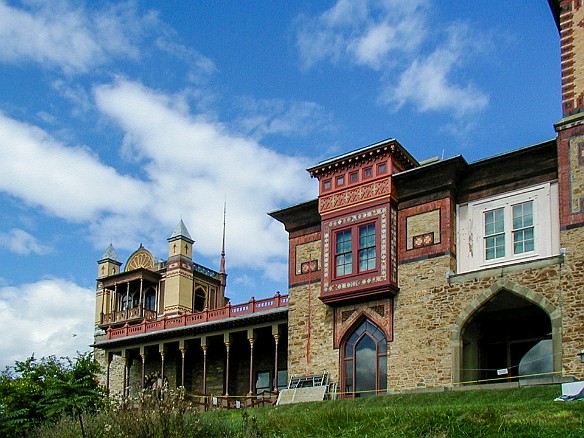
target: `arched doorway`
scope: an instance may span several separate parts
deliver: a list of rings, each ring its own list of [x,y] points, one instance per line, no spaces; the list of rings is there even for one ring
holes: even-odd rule
[[[549,314],[540,306],[520,295],[505,289],[501,289],[490,296],[466,319],[460,330],[461,352],[461,369],[460,377],[462,382],[477,383],[494,383],[516,379],[526,372],[521,369],[530,369],[525,367],[520,368],[520,364],[525,363],[524,359],[527,355],[536,357],[539,362],[547,364],[540,374],[552,373],[554,369],[552,335],[552,321]],[[544,344],[550,348],[535,348]],[[543,358],[542,354],[552,356]]]
[[[376,325],[368,319],[364,319],[357,322],[353,329],[349,331],[341,345],[342,359],[343,390],[347,395],[358,397],[375,395],[387,389],[387,341],[384,332]]]

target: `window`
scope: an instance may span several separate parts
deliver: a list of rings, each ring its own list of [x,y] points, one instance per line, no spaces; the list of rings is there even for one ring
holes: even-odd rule
[[[335,257],[336,275],[339,276],[347,275],[352,273],[352,242],[351,229],[347,230],[341,231],[336,234],[336,253]]]
[[[517,204],[486,211],[484,214],[485,228],[485,260],[492,260],[505,257],[507,252],[513,255],[523,254],[534,251],[535,247],[534,231],[535,231],[533,216],[533,201],[528,201]]]
[[[335,252],[334,256],[335,264],[335,272],[337,277],[374,270],[377,268],[377,239],[375,222],[370,224],[360,225],[347,229],[338,231],[335,236]],[[357,272],[354,272],[354,255],[358,261]],[[356,242],[352,241],[356,235]]]
[[[364,169],[363,170],[363,177],[366,178],[371,178],[373,176],[373,172],[372,167],[368,167]]]
[[[514,253],[517,254],[533,251],[534,249],[534,232],[533,209],[533,202],[526,202],[513,206],[513,241]]]
[[[504,208],[499,208],[494,210],[485,212],[485,239],[486,259],[489,260],[506,256],[505,255],[505,243],[504,220]]]
[[[556,183],[551,184],[547,183],[471,202],[457,207],[457,220],[458,224],[457,247],[459,251],[457,259],[458,263],[457,269],[459,273],[516,262],[548,257],[559,254],[559,226],[558,187]]]
[[[359,178],[358,172],[353,172],[349,174],[349,179],[351,183],[353,183],[358,182]]]
[[[359,227],[359,272],[362,272],[375,269],[376,265],[375,224],[369,224],[364,226]]]
[[[387,173],[387,163],[379,163],[377,167],[377,174],[383,174]]]
[[[387,389],[387,342],[386,337],[382,330],[367,318],[358,325],[342,345],[343,363],[343,376],[344,392],[351,394],[356,397],[371,396]]]
[[[150,288],[146,291],[144,301],[144,308],[148,310],[155,310],[156,304],[156,292],[154,288]]]
[[[344,176],[340,176],[336,178],[336,185],[339,186],[343,186],[345,183],[345,178]]]
[[[201,289],[197,289],[195,292],[194,299],[194,303],[193,307],[195,311],[199,311],[199,312],[204,310],[206,305],[206,299],[205,292]]]
[[[323,181],[323,190],[330,190],[332,187],[332,183],[330,179],[328,180]]]
[[[265,391],[269,391],[273,388],[271,388],[271,384],[270,371],[260,371],[256,372],[256,394],[258,394]]]

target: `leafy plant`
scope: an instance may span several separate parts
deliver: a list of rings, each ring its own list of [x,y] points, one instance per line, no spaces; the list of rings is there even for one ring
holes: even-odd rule
[[[103,403],[105,392],[96,379],[101,368],[90,353],[78,355],[74,362],[68,358],[45,357],[38,359],[31,357],[23,361],[17,361],[14,366],[8,367],[0,374],[0,436],[20,436],[35,427],[45,422],[55,422],[63,415],[74,415],[79,420],[83,437],[84,433],[82,413],[94,411]]]

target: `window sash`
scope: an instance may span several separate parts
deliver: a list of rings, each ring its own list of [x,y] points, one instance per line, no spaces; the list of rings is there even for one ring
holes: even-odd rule
[[[357,225],[347,229],[335,232],[334,261],[335,276],[340,277],[374,270],[378,267],[377,262],[377,227],[375,222],[362,225]]]
[[[535,251],[535,229],[533,205],[533,200],[523,202],[493,209],[484,212],[484,256],[487,261],[505,258],[508,254],[514,256]]]
[[[336,276],[342,276],[351,274],[353,269],[352,264],[352,234],[350,229],[346,230],[340,231],[336,234],[336,243],[335,260]]]
[[[362,272],[375,269],[376,267],[376,231],[375,224],[370,224],[359,227],[359,249],[358,253],[359,263],[359,272]]]

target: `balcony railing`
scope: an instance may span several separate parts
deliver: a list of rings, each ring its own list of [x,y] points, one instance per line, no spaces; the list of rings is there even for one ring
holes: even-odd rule
[[[155,320],[157,316],[156,311],[143,308],[144,307],[140,305],[136,307],[114,312],[102,314],[101,323],[103,325],[129,321],[134,320]]]
[[[289,296],[277,293],[274,297],[260,300],[255,300],[253,297],[249,302],[235,305],[228,305],[224,307],[210,310],[206,309],[200,312],[186,313],[179,316],[171,317],[165,316],[159,319],[151,318],[146,318],[146,312],[144,318],[141,323],[131,325],[127,322],[123,327],[117,328],[113,328],[110,326],[107,330],[107,340],[148,333],[173,328],[194,325],[201,323],[212,321],[217,321],[234,317],[256,313],[273,308],[284,307],[288,305]],[[124,313],[127,311],[121,311],[116,313]]]

